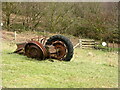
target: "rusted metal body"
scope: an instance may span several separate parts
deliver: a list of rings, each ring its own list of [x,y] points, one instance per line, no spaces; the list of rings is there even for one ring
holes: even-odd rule
[[[17,46],[16,52],[15,50],[14,53],[24,54],[23,50],[26,44],[27,43],[20,43],[16,44]]]
[[[42,44],[37,41],[31,41],[27,43],[24,48],[25,48],[25,55],[32,58],[43,59],[45,59],[46,56],[47,58],[48,54],[46,48],[42,45],[44,44]]]
[[[42,38],[37,38],[37,41],[36,38],[32,38],[31,40],[24,43],[19,43],[18,42],[16,51],[13,52],[16,53],[22,54],[28,56],[26,57],[35,58],[41,60],[43,60],[47,58],[52,58],[60,60],[62,60],[62,59],[67,53],[67,49],[64,43],[60,41],[56,41],[51,44],[53,45],[45,45],[45,43],[47,39],[46,37]]]

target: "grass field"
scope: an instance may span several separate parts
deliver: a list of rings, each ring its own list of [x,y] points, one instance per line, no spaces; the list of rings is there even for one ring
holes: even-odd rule
[[[69,62],[60,61],[54,60],[54,62],[50,62],[49,60],[41,61],[40,61],[33,59],[28,58],[25,56],[20,55],[16,54],[8,54],[15,50],[15,46],[13,43],[12,45],[7,42],[3,42],[2,47],[3,45],[2,56],[2,85],[3,87],[12,88],[111,88],[118,87],[118,54],[115,52],[107,52],[96,50],[92,50],[76,48],[74,52],[74,56],[72,60]]]

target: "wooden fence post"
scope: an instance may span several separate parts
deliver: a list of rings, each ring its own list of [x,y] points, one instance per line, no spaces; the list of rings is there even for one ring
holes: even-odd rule
[[[114,52],[115,45],[114,40],[113,43],[113,50]]]
[[[82,47],[82,39],[79,39],[79,43],[81,49]]]
[[[15,42],[16,40],[16,32],[15,30],[14,37]]]

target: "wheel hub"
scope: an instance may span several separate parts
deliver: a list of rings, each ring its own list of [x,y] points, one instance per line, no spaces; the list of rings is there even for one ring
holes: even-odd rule
[[[56,41],[51,44],[54,46],[55,52],[51,53],[50,57],[51,55],[51,59],[52,58],[60,60],[62,60],[66,54],[66,47],[63,42],[59,41]]]

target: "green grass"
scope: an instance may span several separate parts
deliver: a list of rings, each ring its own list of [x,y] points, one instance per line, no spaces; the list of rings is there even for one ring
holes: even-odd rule
[[[20,55],[16,54],[8,54],[16,49],[14,44],[10,45],[9,43],[3,42],[2,59],[2,85],[3,87],[12,88],[16,88],[14,87],[21,88],[105,88],[112,87],[110,88],[118,87],[118,57],[117,53],[113,52],[107,52],[96,50],[81,49],[77,48],[75,50],[73,59],[69,62],[60,61],[54,60],[54,62],[50,62],[49,60],[40,61],[33,59],[28,58],[25,56]]]
[[[104,51],[119,51],[120,53],[120,48],[116,48],[106,47],[105,45],[105,47],[101,45],[96,45],[98,46],[94,46],[98,49],[100,49]]]

